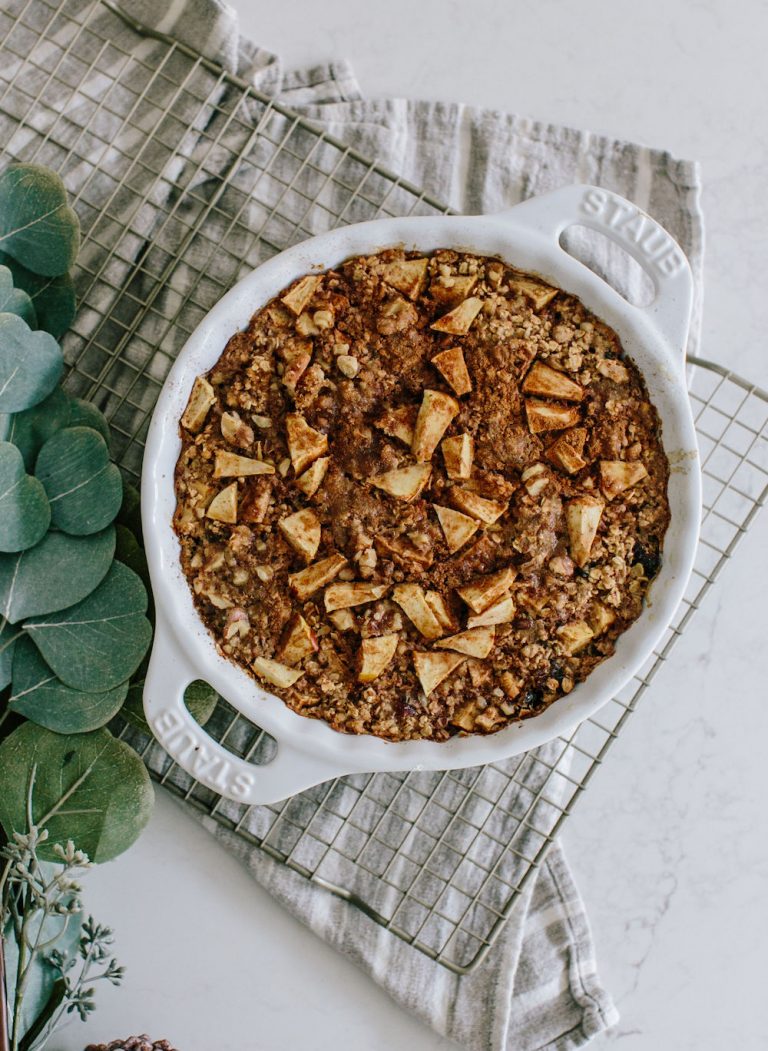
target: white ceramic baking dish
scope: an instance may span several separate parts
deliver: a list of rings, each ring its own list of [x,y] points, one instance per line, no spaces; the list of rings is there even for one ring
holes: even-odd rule
[[[616,694],[648,658],[667,627],[682,596],[693,563],[700,519],[700,480],[694,427],[685,382],[684,353],[692,299],[692,276],[682,250],[653,219],[616,194],[590,186],[572,186],[527,201],[502,214],[490,216],[383,219],[338,229],[297,245],[265,263],[230,290],[196,328],[173,367],[159,396],[147,439],[142,482],[143,529],[156,606],[157,624],[144,695],[146,717],[159,741],[182,768],[204,784],[227,797],[249,804],[272,802],[339,775],[356,772],[459,768],[494,762],[532,748],[568,732]],[[175,505],[174,468],[181,447],[178,426],[195,377],[213,366],[231,335],[246,326],[253,313],[296,278],[313,269],[333,267],[349,257],[398,245],[425,252],[446,246],[498,257],[578,296],[587,307],[617,331],[625,349],[642,372],[663,424],[663,443],[672,467],[669,485],[671,523],[665,540],[662,569],[652,586],[646,610],[617,643],[616,652],[570,693],[539,715],[488,736],[457,737],[442,743],[419,741],[392,743],[369,736],[344,735],[319,721],[296,714],[234,664],[218,655],[212,638],[198,616],[180,566],[179,545],[171,525]],[[272,762],[257,766],[239,758],[209,736],[191,717],[182,700],[186,685],[203,677],[243,715],[275,737],[278,749]],[[588,226],[607,235],[639,262],[653,282],[656,295],[650,307],[636,308],[559,245],[561,234],[572,225]]]

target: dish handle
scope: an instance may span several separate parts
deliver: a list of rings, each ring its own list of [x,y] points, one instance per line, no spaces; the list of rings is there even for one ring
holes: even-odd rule
[[[644,307],[630,305],[646,317],[677,355],[682,351],[682,360],[677,358],[682,368],[693,299],[693,279],[689,263],[682,249],[666,230],[632,202],[611,191],[591,185],[571,185],[524,201],[508,213],[499,213],[497,219],[509,214],[509,219],[555,240],[560,250],[574,259],[560,244],[561,234],[572,225],[585,226],[606,236],[627,252],[642,268],[653,283],[655,294],[654,302]]]
[[[144,686],[144,710],[147,721],[158,741],[180,767],[202,784],[228,799],[248,805],[256,805],[273,803],[348,772],[277,741],[277,753],[270,762],[259,765],[235,755],[210,736],[191,715],[184,702],[184,694],[188,685],[198,677],[178,644],[170,627],[158,608],[153,646]]]

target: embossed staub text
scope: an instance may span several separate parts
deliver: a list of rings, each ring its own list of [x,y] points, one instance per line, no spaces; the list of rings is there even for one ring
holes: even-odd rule
[[[160,742],[181,766],[207,787],[238,799],[245,798],[255,779],[246,772],[235,769],[232,762],[213,751],[209,739],[188,726],[182,716],[172,709],[164,709],[151,720],[152,729]]]
[[[633,206],[608,192],[590,187],[584,194],[581,203],[581,211],[617,234],[630,245],[636,247],[661,278],[674,276],[684,267],[685,261],[678,247],[665,231],[649,217]]]

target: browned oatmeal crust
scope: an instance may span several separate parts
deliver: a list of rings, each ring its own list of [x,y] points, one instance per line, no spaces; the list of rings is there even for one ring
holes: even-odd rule
[[[296,712],[326,721],[337,730],[392,739],[446,739],[457,733],[490,733],[544,710],[614,651],[616,638],[640,615],[648,586],[658,569],[670,512],[666,495],[669,467],[661,444],[659,419],[636,367],[623,353],[617,335],[573,297],[492,259],[444,250],[425,256],[391,249],[300,280],[254,315],[246,330],[233,335],[211,373],[198,378],[182,421],[175,520],[182,560],[200,614],[224,656],[240,664]]]

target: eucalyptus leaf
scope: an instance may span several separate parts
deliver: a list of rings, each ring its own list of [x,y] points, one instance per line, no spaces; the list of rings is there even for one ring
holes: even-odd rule
[[[39,403],[52,391],[59,381],[63,368],[63,358],[60,348],[51,335],[43,331],[32,331],[20,317],[11,313],[0,313],[0,412],[11,413],[19,412]]]
[[[114,562],[100,585],[82,601],[58,613],[27,620],[24,625],[46,661],[60,679],[76,689],[92,692],[109,690],[130,677],[139,665],[147,649],[152,632],[150,623],[144,614],[147,608],[147,593],[139,577],[120,562]]]
[[[152,605],[151,584],[146,556],[144,551],[138,543],[133,533],[125,526],[116,521],[115,525],[116,533],[116,543],[115,558],[133,570],[141,579],[147,589],[150,608]]]
[[[82,733],[105,726],[119,710],[128,692],[128,680],[110,690],[99,693],[89,693],[73,689],[62,682],[45,663],[31,639],[25,636],[15,646],[13,669],[13,688],[7,707],[37,724],[58,733]]]
[[[57,276],[67,273],[75,262],[79,246],[80,228],[76,212],[68,205],[66,190],[60,177],[50,169],[35,164],[12,164],[0,174],[0,248],[34,273],[46,276]]]
[[[116,544],[114,527],[110,526],[100,532],[86,537],[72,537],[52,530],[33,548],[15,555],[0,555],[0,614],[13,624],[25,618],[58,612],[78,603],[93,591],[105,577],[112,563]]]
[[[76,303],[74,284],[69,274],[53,277],[36,274],[29,270],[8,254],[0,251],[0,263],[12,271],[14,287],[26,292],[32,302],[36,317],[37,327],[46,331],[58,340],[67,331],[75,317]]]
[[[69,425],[71,413],[71,399],[60,387],[56,387],[45,399],[35,406],[21,412],[5,415],[0,418],[0,439],[13,443],[21,452],[26,470],[33,471],[37,453],[46,440],[58,430]]]
[[[111,437],[109,425],[103,413],[92,403],[86,400],[78,398],[70,398],[70,415],[67,427],[87,427],[97,431],[109,447]]]
[[[210,685],[202,680],[196,680],[188,685],[184,695],[184,702],[190,713],[200,726],[204,726],[215,710],[219,695]],[[120,713],[132,727],[148,734],[152,733],[144,715],[143,701],[144,677],[130,684],[127,696]]]
[[[11,683],[13,660],[16,642],[23,637],[23,632],[8,621],[4,619],[0,622],[0,691]]]
[[[136,537],[139,544],[143,546],[143,538],[141,514],[140,495],[138,490],[131,482],[123,481],[123,500],[116,521],[127,527]]]
[[[89,427],[74,427],[58,431],[48,439],[39,452],[34,472],[45,488],[51,506],[52,522],[57,528],[74,535],[87,535],[105,528],[116,516],[122,500],[122,481],[118,467],[110,461],[108,447],[100,434]]]
[[[48,830],[49,838],[39,851],[45,859],[53,859],[53,845],[70,839],[95,862],[103,862],[120,854],[132,844],[148,821],[152,809],[153,794],[147,771],[135,751],[103,729],[76,735],[57,734],[26,721],[0,744],[0,821],[7,835],[27,831],[27,799],[31,794],[31,811],[33,823]]]
[[[12,443],[0,442],[0,552],[19,552],[32,547],[40,541],[47,531],[51,520],[51,511],[45,491],[38,479],[26,474],[22,455]]]
[[[32,301],[26,292],[15,287],[11,270],[7,267],[0,265],[0,311],[15,314],[23,319],[33,329],[37,327],[37,316]]]

